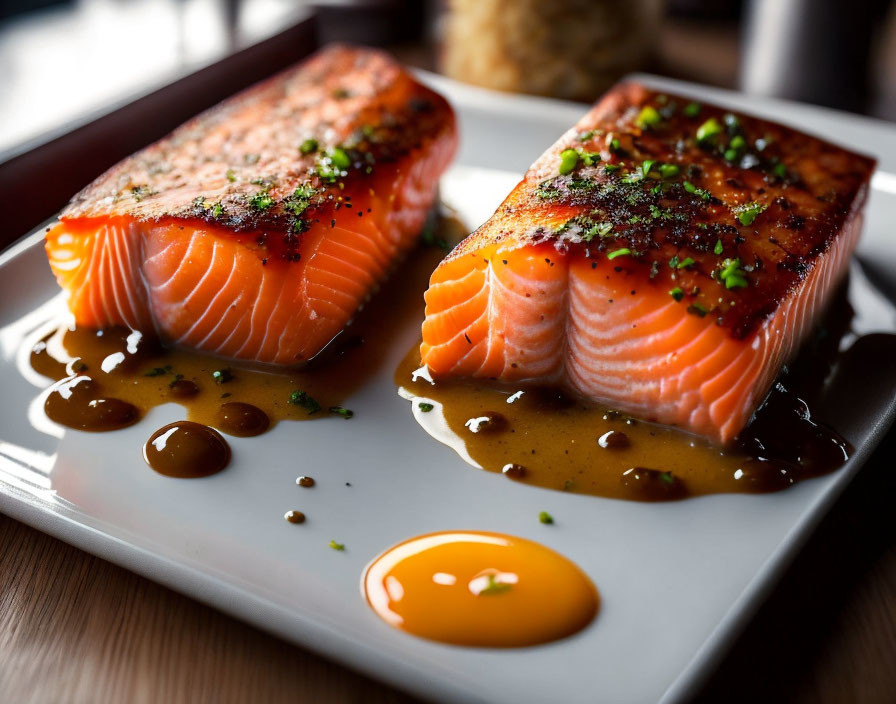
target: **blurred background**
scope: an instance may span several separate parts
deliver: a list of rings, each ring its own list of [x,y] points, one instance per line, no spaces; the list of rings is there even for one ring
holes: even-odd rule
[[[12,242],[55,214],[75,192],[120,159],[160,137],[201,110],[311,53],[323,43],[344,41],[385,47],[406,64],[439,72],[468,83],[497,90],[592,102],[621,76],[637,70],[756,94],[798,100],[896,121],[896,0],[0,0],[0,209],[4,214],[0,247]]]
[[[0,0],[0,162],[2,157],[168,83],[305,20],[315,24],[318,41],[343,40],[386,46],[408,63],[438,71],[467,82],[497,89],[591,101],[624,73],[639,70],[760,94],[790,98],[896,120],[896,4],[884,0],[571,0],[275,0]]]

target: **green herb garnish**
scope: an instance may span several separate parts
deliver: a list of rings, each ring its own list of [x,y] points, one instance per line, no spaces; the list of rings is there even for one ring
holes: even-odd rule
[[[607,254],[608,260],[612,260],[620,256],[631,255],[631,249],[623,247],[615,250]]]
[[[488,584],[483,589],[478,592],[479,595],[491,595],[505,592],[511,589],[512,585],[498,581],[493,574],[488,574]]]
[[[574,149],[565,149],[560,154],[560,164],[557,171],[562,175],[570,173],[575,169],[580,157],[578,151]]]
[[[433,403],[423,402],[418,403],[418,407],[422,412],[426,413],[431,412],[434,408]]]
[[[233,375],[230,368],[224,368],[222,369],[213,371],[212,376],[216,383],[221,384],[229,382],[233,380]]]
[[[669,291],[669,293],[675,300],[680,302],[684,296],[684,292],[679,286]]]
[[[669,179],[679,175],[680,169],[678,165],[674,164],[662,164],[659,168],[659,172],[663,179]]]
[[[234,182],[238,179],[237,178],[235,171],[232,169],[228,169],[225,173],[225,175],[226,179],[230,182]]]
[[[306,409],[309,415],[313,414],[321,410],[321,407],[317,400],[302,390],[294,390],[289,396],[288,403],[299,406]]]
[[[749,282],[746,277],[746,273],[741,266],[741,260],[738,258],[726,258],[722,263],[722,267],[719,272],[718,277],[725,285],[727,289],[747,287]]]
[[[686,192],[696,195],[702,199],[707,201],[711,198],[711,194],[707,191],[705,189],[699,188],[690,182],[688,181],[684,181],[683,186]]]
[[[685,106],[683,110],[684,115],[690,118],[696,117],[700,114],[702,107],[700,103],[696,102],[691,102]]]
[[[707,142],[715,138],[724,131],[724,127],[714,118],[709,118],[697,129],[696,138],[699,143]]]
[[[263,211],[268,209],[274,205],[274,198],[265,190],[263,190],[250,197],[248,203],[250,207]]]
[[[763,204],[754,202],[746,205],[735,208],[734,211],[741,225],[748,226],[752,224],[758,215],[762,213],[766,208],[767,206]]]
[[[716,243],[713,250],[714,254],[719,255],[723,254],[723,244],[720,238]]]
[[[538,519],[540,523],[545,524],[553,524],[554,520],[552,516],[546,511],[541,511],[538,515]]]
[[[694,265],[695,261],[692,257],[687,257],[676,264],[676,269],[682,269],[689,268]]]
[[[705,307],[697,303],[693,303],[687,307],[687,313],[695,314],[702,318],[707,315],[708,311]]]
[[[649,129],[662,121],[662,117],[655,107],[648,105],[643,107],[636,119],[637,126],[643,129]]]
[[[328,546],[332,549],[338,551],[345,551],[345,545],[334,540],[330,540]]]
[[[317,140],[313,138],[309,138],[304,140],[300,146],[299,151],[304,155],[315,153],[318,149],[319,145]]]
[[[649,174],[651,170],[656,162],[655,160],[644,160],[641,165],[641,171],[642,175],[646,178]]]
[[[353,411],[340,406],[332,406],[328,408],[329,413],[340,416],[345,419],[349,419],[353,417],[354,413]]]

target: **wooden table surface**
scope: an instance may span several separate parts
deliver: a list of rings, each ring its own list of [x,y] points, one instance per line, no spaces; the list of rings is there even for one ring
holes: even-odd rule
[[[228,702],[401,703],[415,700],[107,562],[83,552],[0,514],[0,702],[69,702]],[[832,510],[707,685],[697,702],[794,702],[800,704],[854,702],[891,704],[896,690],[896,526],[892,504],[896,495],[896,432],[891,432],[885,443]]]

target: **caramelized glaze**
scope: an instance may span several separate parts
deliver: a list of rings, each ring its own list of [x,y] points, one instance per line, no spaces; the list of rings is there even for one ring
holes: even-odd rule
[[[822,403],[826,385],[837,382],[840,337],[848,333],[852,311],[843,289],[814,336],[775,386],[735,445],[724,448],[674,428],[650,424],[574,397],[557,388],[477,382],[472,380],[440,380],[433,384],[420,366],[418,347],[414,346],[396,372],[396,382],[404,396],[411,398],[414,415],[432,435],[464,452],[478,466],[520,482],[548,488],[609,497],[647,501],[668,500],[721,492],[767,492],[783,489],[803,479],[827,473],[844,465],[852,449],[847,441],[817,419],[830,410]]]
[[[599,596],[590,579],[570,560],[533,541],[496,533],[473,531],[433,533],[412,538],[389,549],[374,560],[368,567],[362,581],[362,589],[371,608],[391,626],[427,639],[459,645],[487,647],[521,647],[554,641],[580,631],[594,619],[599,607]]]

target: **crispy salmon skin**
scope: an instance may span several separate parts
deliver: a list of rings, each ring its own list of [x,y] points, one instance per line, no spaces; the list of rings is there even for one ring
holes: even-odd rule
[[[561,383],[583,396],[653,421],[674,425],[726,444],[738,434],[763,398],[783,364],[795,353],[846,271],[861,228],[862,211],[875,161],[784,126],[626,83],[613,88],[582,120],[539,158],[490,219],[452,251],[433,274],[427,294],[421,357],[435,378],[451,376]]]
[[[74,197],[45,238],[49,261],[79,325],[95,327],[119,325],[156,332],[165,341],[229,357],[274,364],[294,364],[309,360],[347,324],[403,253],[413,245],[435,198],[438,181],[454,154],[457,140],[454,113],[443,98],[422,85],[383,52],[336,45],[190,120],[165,138],[119,163]]]

